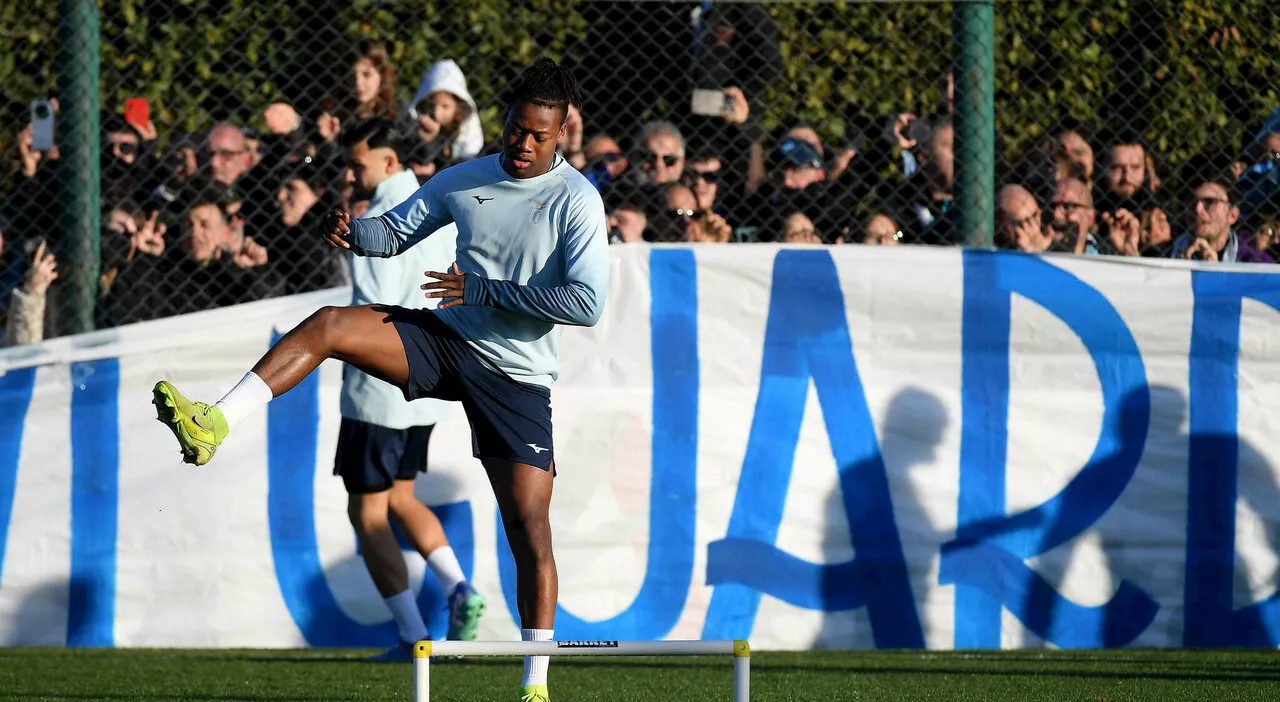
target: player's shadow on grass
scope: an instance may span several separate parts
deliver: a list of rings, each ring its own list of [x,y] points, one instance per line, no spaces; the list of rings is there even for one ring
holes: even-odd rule
[[[929,516],[928,502],[938,502],[935,496],[916,490],[912,473],[935,463],[937,448],[941,443],[950,421],[948,410],[937,397],[920,388],[905,388],[891,399],[877,436],[880,454],[850,468],[855,473],[879,470],[876,459],[881,460],[893,497],[911,496],[909,500],[893,500],[893,524],[903,549],[912,601],[927,641],[929,620],[922,606],[932,572],[932,563],[941,543],[950,536],[938,530]],[[865,607],[851,611],[829,611],[824,614],[821,627],[813,644],[817,648],[833,649],[876,648]],[[825,527],[822,548],[826,563],[847,560],[852,537],[847,524],[857,521],[846,516],[846,499],[838,485],[829,494],[824,507]],[[823,580],[824,599],[829,603],[847,599],[842,590],[853,585],[831,578]],[[884,543],[883,536],[869,535],[869,541]]]

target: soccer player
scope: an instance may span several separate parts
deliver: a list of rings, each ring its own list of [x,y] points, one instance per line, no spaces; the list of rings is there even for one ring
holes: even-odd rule
[[[426,470],[428,446],[433,427],[449,413],[446,402],[430,398],[408,403],[400,390],[357,369],[345,367],[341,399],[341,421],[334,470],[342,478],[349,496],[347,512],[357,535],[365,565],[398,625],[400,643],[372,660],[380,662],[411,661],[413,643],[429,637],[408,578],[404,560],[388,520],[390,514],[440,582],[449,600],[449,639],[473,640],[485,601],[469,585],[437,517],[413,495],[416,474]],[[377,217],[413,196],[420,186],[414,173],[401,165],[402,141],[391,119],[374,118],[358,122],[342,136],[353,180],[353,199],[370,201],[365,217]],[[423,299],[417,285],[424,270],[448,267],[456,252],[457,226],[450,223],[401,256],[386,259],[349,255],[354,305],[390,303],[406,307],[422,306]]]
[[[582,105],[576,81],[568,70],[546,58],[529,67],[518,81],[506,113],[501,153],[442,170],[405,202],[377,218],[352,220],[341,210],[327,214],[321,231],[330,243],[366,256],[391,256],[403,252],[452,221],[458,226],[457,257],[449,272],[427,272],[426,296],[442,300],[437,310],[414,310],[391,306],[324,307],[287,334],[216,405],[188,401],[167,381],[158,382],[153,393],[159,419],[173,429],[187,463],[206,464],[237,423],[301,381],[325,359],[336,358],[401,388],[407,400],[425,397],[461,401],[472,427],[473,454],[481,460],[495,495],[517,569],[517,601],[523,640],[552,640],[558,587],[549,520],[554,464],[549,387],[558,375],[559,344],[564,325],[594,326],[604,308],[609,273],[606,220],[602,200],[591,184],[556,153],[556,144],[564,134],[568,105]],[[547,702],[547,657],[525,657],[520,702]]]

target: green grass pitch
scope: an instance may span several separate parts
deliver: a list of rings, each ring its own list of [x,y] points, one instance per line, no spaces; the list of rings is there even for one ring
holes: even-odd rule
[[[1094,702],[1280,700],[1280,652],[1271,650],[1130,650],[1061,652],[1036,650],[1000,652],[860,652],[756,653],[752,659],[752,702],[964,701],[987,702],[1050,700]],[[0,648],[0,700],[205,701],[290,700],[304,702],[351,700],[412,700],[412,677],[410,664],[366,664],[362,658],[372,652],[342,649],[282,650],[181,650]],[[730,700],[732,662],[727,658],[556,658],[550,665],[550,689],[556,702],[653,702]],[[513,702],[522,669],[519,659],[451,659],[432,663],[432,702]]]

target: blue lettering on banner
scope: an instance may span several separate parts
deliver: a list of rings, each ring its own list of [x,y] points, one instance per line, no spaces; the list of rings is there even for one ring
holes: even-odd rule
[[[310,646],[381,646],[397,640],[397,628],[391,620],[368,626],[355,621],[342,608],[329,585],[320,562],[315,524],[314,496],[319,422],[319,374],[316,370],[290,391],[274,399],[268,406],[268,518],[271,546],[278,586],[291,616]],[[468,579],[472,577],[474,562],[474,542],[470,502],[433,507]],[[447,631],[447,599],[434,577],[426,577],[417,598],[432,637],[441,640]],[[347,520],[345,512],[319,517]],[[273,344],[281,337],[273,334]]]
[[[11,520],[13,503],[16,495],[17,475],[26,418],[33,392],[36,374],[34,366],[9,371],[0,377],[0,576],[4,568],[9,525]]]
[[[1075,538],[1098,520],[1123,493],[1143,454],[1150,413],[1150,398],[1144,366],[1136,344],[1121,317],[1103,295],[1063,269],[1023,254],[964,252],[964,287],[962,387],[962,426],[957,538],[943,546],[939,582],[955,585],[955,648],[999,648],[1001,644],[1001,607],[1008,608],[1029,630],[1060,647],[1105,648],[1129,643],[1150,625],[1159,606],[1149,595],[1126,579],[1107,604],[1097,607],[1080,606],[1060,594],[1024,562]],[[1009,392],[1010,298],[1016,291],[1061,319],[1081,339],[1093,362],[1101,384],[1104,408],[1101,433],[1089,462],[1062,491],[1040,506],[1012,515],[1005,515]]]
[[[679,619],[691,584],[695,547],[699,372],[697,338],[697,271],[693,252],[686,250],[655,250],[650,253],[651,343],[653,377],[652,432],[652,458],[647,565],[640,591],[627,610],[604,621],[585,621],[558,604],[556,615],[556,632],[566,638],[588,640],[600,639],[653,640],[665,638]],[[506,603],[514,621],[520,622],[517,605],[515,568],[500,515],[496,518],[499,573]]]
[[[1189,370],[1190,418],[1188,509],[1184,607],[1184,646],[1275,646],[1280,643],[1280,593],[1236,610],[1233,604],[1233,587],[1240,445],[1238,433],[1238,369],[1242,299],[1248,297],[1280,311],[1280,279],[1273,275],[1196,271],[1191,274],[1195,298]]]
[[[924,641],[893,512],[887,476],[853,354],[841,288],[833,260],[827,252],[785,250],[776,254],[759,389],[747,450],[726,538],[708,545],[706,582],[715,587],[704,626],[703,639],[749,638],[763,593],[800,607],[830,612],[867,607],[877,648],[923,648]],[[839,485],[855,555],[851,561],[837,564],[812,564],[777,548],[775,542],[782,518],[811,377],[815,386],[839,474]]]
[[[120,374],[118,358],[71,364],[69,371],[72,383],[71,420],[72,483],[71,492],[71,554],[67,646],[108,647],[113,646],[116,590],[117,556],[119,452],[119,421],[118,402]]]

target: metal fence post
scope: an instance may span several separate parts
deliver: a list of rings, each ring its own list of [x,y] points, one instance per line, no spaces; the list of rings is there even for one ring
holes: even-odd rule
[[[94,0],[58,0],[60,22],[56,54],[59,107],[57,135],[60,154],[58,169],[59,236],[66,259],[59,267],[60,276],[67,279],[67,319],[60,326],[70,333],[86,332],[94,329],[94,312],[98,287],[100,255],[100,109],[99,87],[100,62],[98,5]]]
[[[995,169],[994,82],[994,9],[992,0],[957,0],[953,6],[952,57],[955,86],[955,203],[959,231],[968,247],[991,247],[994,229]]]

